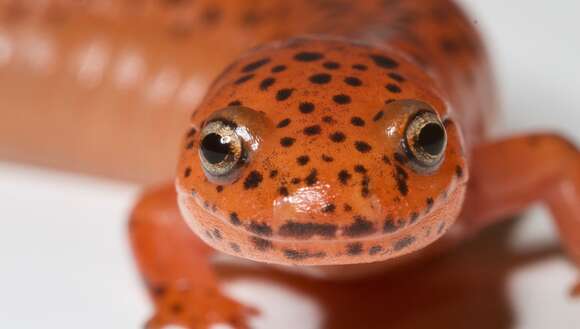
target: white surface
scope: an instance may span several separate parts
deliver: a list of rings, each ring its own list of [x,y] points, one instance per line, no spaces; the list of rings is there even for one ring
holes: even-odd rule
[[[258,309],[262,312],[258,316],[251,319],[250,324],[252,328],[293,329],[318,329],[323,323],[321,307],[310,297],[286,287],[265,280],[245,279],[233,281],[226,285],[224,293],[238,300],[244,301],[245,305]],[[268,303],[263,302],[267,299]],[[307,323],[304,319],[308,319]]]
[[[136,328],[146,319],[147,299],[141,288],[141,282],[134,269],[126,236],[126,221],[132,201],[136,196],[137,188],[46,171],[0,165],[0,210],[2,226],[0,230],[0,322],[0,328]]]
[[[126,238],[126,219],[131,205],[138,192],[134,187],[12,165],[0,165],[0,209],[2,227],[0,234],[0,328],[140,328],[150,309],[132,262]],[[579,1],[509,0],[465,0],[472,8],[471,12],[487,34],[497,66],[497,71],[504,100],[504,124],[510,131],[542,128],[551,128],[565,133],[576,142],[580,142],[580,42]],[[576,274],[568,263],[560,257],[521,270],[512,277],[509,288],[518,328],[576,328],[580,320],[580,303],[570,301],[565,294]],[[534,208],[513,242],[521,246],[555,240],[554,233],[545,210]],[[252,304],[260,305],[253,292],[255,285],[244,288],[232,286],[229,291]],[[296,295],[296,303],[304,304],[295,311],[310,315],[314,306]],[[258,287],[261,293],[272,295],[281,293],[276,288]],[[262,319],[263,328],[272,328],[272,323]]]

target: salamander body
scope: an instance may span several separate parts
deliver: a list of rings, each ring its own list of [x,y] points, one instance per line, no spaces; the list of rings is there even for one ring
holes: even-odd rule
[[[210,260],[215,251],[329,278],[363,276],[440,252],[541,200],[548,205],[572,262],[580,264],[580,153],[575,145],[554,133],[533,133],[496,140],[488,135],[497,109],[493,76],[483,41],[469,18],[451,0],[277,1],[128,1],[106,2],[47,1],[43,6],[29,2],[0,2],[0,99],[4,107],[12,109],[0,123],[2,156],[142,182],[165,182],[177,172],[174,181],[148,190],[134,208],[129,227],[135,257],[157,310],[146,326],[155,329],[173,323],[189,328],[206,328],[218,322],[245,329],[252,310],[220,293],[220,281]]]

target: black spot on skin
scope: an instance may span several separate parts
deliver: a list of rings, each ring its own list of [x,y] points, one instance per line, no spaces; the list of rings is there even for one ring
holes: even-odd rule
[[[391,162],[387,155],[383,155],[382,158],[382,160],[385,164],[390,165],[391,165]]]
[[[191,138],[195,135],[197,131],[195,127],[194,129],[193,126],[188,132],[186,136],[188,137],[186,138]]]
[[[216,228],[214,228],[213,232],[213,236],[218,240],[222,240],[223,238],[221,232],[222,231],[220,231]]]
[[[370,193],[369,186],[370,180],[369,176],[365,175],[361,183],[361,196],[365,198],[368,197],[369,193]]]
[[[230,214],[230,223],[231,223],[236,226],[240,226],[242,223],[242,222],[238,216],[238,214],[234,212],[233,212],[231,213]]]
[[[324,153],[321,157],[324,162],[333,162],[334,160],[334,158],[325,154]]]
[[[397,231],[404,226],[404,221],[401,220],[397,221],[390,217],[386,217],[383,227],[383,232],[386,233],[393,233]]]
[[[307,102],[302,102],[301,104],[300,102],[299,108],[300,112],[305,114],[312,113],[315,109],[315,107],[313,103]]]
[[[274,178],[278,176],[278,170],[271,170],[269,174],[270,179],[271,178]]]
[[[373,120],[374,122],[378,121],[384,116],[384,112],[382,110],[378,112],[374,115]]]
[[[318,180],[317,175],[317,171],[316,169],[312,169],[308,176],[305,179],[305,183],[309,186],[311,186],[317,183]]]
[[[295,60],[303,62],[310,62],[319,60],[323,58],[324,56],[323,54],[316,52],[299,52],[301,53],[297,53],[294,57]]]
[[[271,77],[264,79],[260,84],[260,89],[263,91],[265,91],[271,86],[275,83],[275,79]]]
[[[343,142],[346,138],[345,134],[341,132],[337,131],[338,132],[333,132],[333,133],[329,135],[331,141],[338,143]]]
[[[318,125],[313,125],[304,128],[303,133],[308,136],[311,136],[320,134],[321,130],[321,127]]]
[[[336,207],[334,204],[327,204],[320,210],[324,213],[333,213],[335,211]]]
[[[353,67],[352,68],[359,71],[365,71],[369,68],[366,65],[362,64],[355,64],[351,66]]]
[[[262,174],[259,172],[254,170],[249,173],[244,182],[244,188],[247,189],[252,189],[258,187],[261,182],[262,182],[263,178]]]
[[[324,116],[322,119],[323,122],[330,124],[335,122],[333,118],[330,116]]]
[[[330,70],[334,70],[340,68],[340,64],[336,62],[330,61],[328,61],[323,63],[323,67]]]
[[[325,73],[320,73],[322,74],[317,74],[313,75],[309,78],[310,82],[314,83],[315,84],[326,84],[330,82],[331,81],[331,77],[330,75]]]
[[[395,243],[393,247],[395,251],[399,251],[411,245],[415,242],[416,238],[412,236],[408,236],[399,240]]]
[[[276,65],[278,66],[274,66],[271,70],[272,73],[278,73],[286,70],[288,68],[284,65]]]
[[[239,85],[244,83],[250,80],[254,77],[254,74],[249,74],[241,77],[234,82],[237,85]]]
[[[405,170],[401,167],[397,165],[396,167],[395,165],[395,171],[393,175],[397,184],[398,191],[405,197],[408,193],[408,187],[407,182],[408,176]]]
[[[259,13],[252,9],[243,13],[241,21],[242,21],[242,25],[246,27],[251,27],[256,25],[260,23],[260,22],[263,18]]]
[[[229,103],[228,102],[228,106],[240,106],[243,104],[238,100],[234,100],[236,101],[233,101]]]
[[[392,84],[388,84],[385,86],[387,90],[393,93],[400,93],[402,91],[400,87],[398,85]]]
[[[459,43],[454,40],[446,38],[440,41],[440,46],[443,52],[444,51],[447,55],[452,55],[458,52],[461,48]]]
[[[287,237],[291,237],[301,239],[308,239],[316,235],[321,236],[327,238],[331,238],[335,236],[337,228],[337,226],[333,224],[309,223],[299,223],[292,221],[288,221],[283,225],[281,226],[278,232],[280,236]]]
[[[208,26],[209,25],[213,25],[217,23],[218,23],[222,16],[222,13],[220,8],[216,6],[211,6],[204,9],[201,16],[201,19],[204,25]]]
[[[270,60],[269,58],[265,58],[251,63],[243,67],[242,72],[247,73],[252,72],[266,64],[270,62]]]
[[[300,184],[301,181],[303,181],[299,178],[296,177],[291,179],[291,183],[295,185]]]
[[[345,185],[347,184],[349,179],[352,177],[350,173],[346,170],[341,170],[338,174],[338,178],[341,183],[341,184]]]
[[[294,138],[290,137],[284,137],[280,139],[280,142],[281,146],[285,147],[289,147],[293,145],[294,144],[296,140]]]
[[[434,203],[434,199],[432,197],[428,197],[426,200],[426,208],[425,212],[427,213],[431,211],[433,207]]]
[[[365,125],[365,121],[361,118],[357,116],[351,118],[351,124],[355,126],[362,127]]]
[[[295,260],[302,260],[310,258],[321,258],[326,256],[326,253],[322,252],[310,253],[309,251],[305,250],[296,250],[286,249],[284,250],[284,254],[288,259]]]
[[[288,190],[285,186],[281,186],[278,190],[278,193],[282,196],[287,197],[289,195],[289,191]]]
[[[241,250],[240,246],[236,243],[230,243],[230,246],[231,248],[234,252],[239,253]]]
[[[223,191],[224,187],[221,185],[217,185],[216,188],[216,192],[221,193]]]
[[[394,80],[398,82],[404,82],[405,80],[405,78],[399,74],[394,72],[392,72],[388,74],[389,77]]]
[[[383,251],[383,249],[382,247],[377,245],[378,246],[372,246],[369,250],[369,255],[375,255]]]
[[[251,241],[254,245],[257,250],[264,252],[270,249],[273,249],[273,246],[272,242],[266,239],[261,238],[257,237],[251,237]]]
[[[463,176],[463,168],[461,166],[457,165],[455,169],[455,173],[458,178],[462,178]]]
[[[310,160],[309,156],[305,155],[301,155],[303,156],[299,156],[296,160],[298,164],[298,165],[302,166],[306,165],[309,161]]]
[[[355,77],[346,77],[344,80],[345,83],[351,86],[356,87],[360,86],[362,85],[362,81],[359,79]]]
[[[370,55],[371,58],[377,66],[388,69],[392,69],[397,68],[399,64],[394,60],[392,58],[380,55]]]
[[[396,162],[403,164],[407,163],[408,159],[402,154],[397,152],[398,153],[394,153],[393,156]]]
[[[354,145],[355,145],[356,150],[360,152],[361,153],[368,153],[372,148],[369,144],[363,141],[355,141]]]
[[[361,254],[363,250],[362,243],[358,242],[354,243],[352,243],[347,245],[347,254],[350,256],[355,256]]]
[[[412,224],[416,222],[419,218],[419,214],[416,212],[412,212],[410,216],[410,223]]]
[[[340,94],[333,96],[333,101],[338,104],[341,105],[345,105],[351,103],[351,99],[350,96],[343,94]]]
[[[348,204],[344,204],[343,208],[345,212],[349,212],[352,211],[352,206],[351,206]]]
[[[189,167],[187,167],[184,171],[184,177],[186,178],[190,176],[192,171],[193,170]]]
[[[367,169],[362,165],[355,165],[354,167],[354,171],[358,173],[364,174],[367,173]]]
[[[286,89],[280,89],[276,94],[276,100],[279,101],[283,101],[288,99],[292,94],[294,90],[295,89],[284,88]]]
[[[152,292],[155,298],[163,298],[166,294],[168,289],[165,285],[157,284],[158,285],[153,285],[149,288]]]
[[[181,303],[176,302],[176,303],[171,304],[170,309],[171,313],[176,314],[181,314],[183,311],[183,305],[179,304]]]
[[[350,237],[359,237],[369,235],[377,231],[373,223],[367,220],[361,216],[355,216],[353,223],[349,225],[344,227],[344,235]]]
[[[264,223],[260,223],[253,221],[252,221],[248,227],[247,229],[251,232],[262,236],[271,236],[272,234],[272,229],[268,224]]]
[[[277,125],[276,127],[279,128],[283,128],[288,126],[291,122],[292,121],[288,118],[281,120]]]

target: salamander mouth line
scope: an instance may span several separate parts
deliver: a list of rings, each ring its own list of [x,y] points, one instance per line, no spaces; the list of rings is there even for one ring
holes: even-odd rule
[[[331,224],[303,223],[289,221],[274,230],[270,225],[262,225],[264,220],[249,222],[245,222],[239,218],[235,225],[227,215],[221,216],[206,209],[203,201],[194,197],[196,206],[203,210],[208,217],[249,238],[266,239],[273,242],[284,243],[290,242],[297,245],[319,244],[328,245],[339,243],[363,243],[371,241],[395,241],[408,235],[410,230],[420,226],[424,219],[442,206],[442,204],[436,205],[427,213],[423,212],[417,214],[416,218],[405,220],[404,224],[398,224],[389,232],[384,232],[385,220],[374,222],[367,222],[367,227],[358,227],[353,234],[353,228],[356,222],[342,226],[336,226]],[[445,194],[449,197],[466,183],[453,184],[446,192],[441,192],[440,198]],[[444,222],[445,218],[431,218],[432,223],[439,223]],[[192,198],[191,194],[179,190],[179,194]],[[280,231],[285,231],[281,236]],[[260,230],[262,233],[255,232]]]
[[[385,233],[382,232],[383,228],[382,225],[375,225],[377,226],[374,232],[356,237],[350,237],[343,235],[347,229],[343,227],[337,228],[334,235],[328,237],[324,237],[314,234],[308,237],[299,237],[290,235],[285,237],[278,234],[258,234],[251,231],[251,224],[234,225],[225,218],[220,217],[208,212],[212,219],[221,222],[232,230],[243,233],[247,237],[266,239],[273,242],[277,242],[286,243],[291,242],[300,245],[305,245],[313,243],[320,244],[350,243],[376,241],[396,240],[407,235],[409,229],[413,228],[421,224],[421,220],[426,215],[421,215],[412,223],[407,223],[398,227],[396,231]],[[435,220],[436,222],[443,221],[443,218]]]

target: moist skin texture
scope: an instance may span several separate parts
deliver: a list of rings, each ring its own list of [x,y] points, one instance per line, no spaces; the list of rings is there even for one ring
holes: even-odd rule
[[[160,328],[173,323],[188,328],[206,328],[222,322],[243,329],[256,311],[222,294],[211,256],[218,251],[300,273],[333,278],[358,277],[434,255],[539,201],[549,207],[571,261],[580,264],[580,156],[576,146],[554,133],[532,133],[491,141],[487,132],[496,107],[490,68],[483,44],[472,23],[456,5],[449,0],[283,1],[181,1],[54,2],[0,2],[0,101],[5,119],[0,121],[0,156],[141,182],[159,182],[177,174],[175,181],[146,191],[132,212],[129,228],[134,255],[156,309],[146,328]],[[238,162],[216,176],[200,148],[218,143],[216,138],[203,144],[209,126],[242,143],[226,147]],[[440,139],[423,150],[433,153],[443,148],[442,156],[426,168],[417,135],[408,132],[417,117],[442,123],[427,135],[445,133],[445,143]]]

